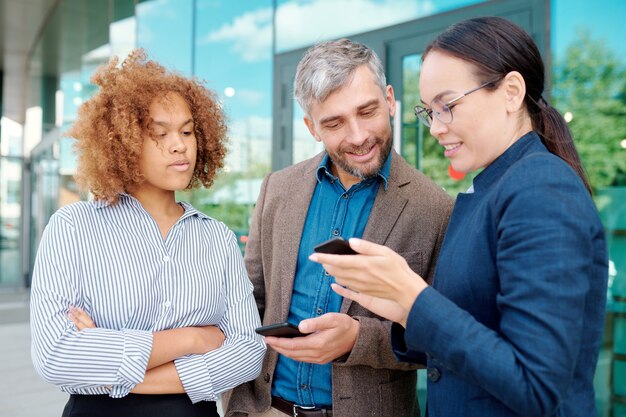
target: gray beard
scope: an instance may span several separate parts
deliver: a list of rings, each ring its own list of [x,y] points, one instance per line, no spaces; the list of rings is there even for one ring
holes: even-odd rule
[[[357,178],[361,181],[376,177],[378,173],[384,164],[389,155],[391,151],[392,145],[392,141],[390,137],[387,142],[387,146],[382,149],[378,162],[377,167],[372,173],[368,174],[364,173],[357,167],[348,164],[345,159],[341,158],[334,158],[333,155],[327,152],[332,162],[338,167],[349,174]]]

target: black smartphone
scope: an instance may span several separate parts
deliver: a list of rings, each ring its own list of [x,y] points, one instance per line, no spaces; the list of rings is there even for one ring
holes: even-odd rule
[[[254,330],[259,334],[264,336],[285,337],[289,337],[287,338],[306,336],[306,334],[300,332],[297,326],[291,323],[285,322],[281,323],[277,323],[257,328]]]
[[[349,242],[341,237],[336,237],[319,244],[314,247],[315,252],[332,254],[347,255],[351,255],[358,254],[350,247]]]

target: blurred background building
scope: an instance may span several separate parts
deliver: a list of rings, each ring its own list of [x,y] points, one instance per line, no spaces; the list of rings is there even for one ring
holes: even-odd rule
[[[435,141],[416,119],[412,109],[419,101],[418,79],[421,54],[426,44],[448,25],[462,19],[482,15],[501,15],[521,25],[531,33],[543,52],[549,84],[544,95],[567,119],[595,193],[594,197],[605,226],[610,246],[610,283],[604,346],[596,374],[597,402],[601,416],[626,416],[626,43],[626,2],[619,0],[492,0],[113,0],[0,0],[0,292],[27,291],[39,238],[51,214],[61,206],[88,197],[77,190],[73,177],[76,165],[71,140],[63,135],[76,117],[77,108],[96,91],[89,80],[95,69],[114,56],[124,57],[132,48],[143,47],[151,58],[186,75],[198,77],[217,92],[229,117],[230,154],[213,188],[180,195],[201,210],[227,223],[236,232],[243,250],[252,212],[263,175],[307,158],[321,150],[302,124],[303,113],[292,98],[292,84],[296,65],[305,49],[317,41],[345,37],[366,43],[378,52],[386,67],[388,82],[394,86],[400,110],[394,121],[394,146],[407,160],[433,178],[452,195],[467,188],[473,178],[452,171]]]

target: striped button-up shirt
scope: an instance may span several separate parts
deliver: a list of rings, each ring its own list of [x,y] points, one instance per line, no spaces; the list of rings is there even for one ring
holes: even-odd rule
[[[59,386],[64,392],[80,394],[108,394],[113,397],[124,397],[144,378],[152,347],[152,332],[179,327],[217,325],[227,337],[222,347],[202,355],[189,355],[175,359],[175,365],[185,390],[192,401],[215,400],[219,394],[258,376],[265,350],[263,339],[253,331],[260,323],[251,285],[234,234],[223,224],[201,213],[185,202],[180,203],[186,211],[163,239],[157,224],[133,196],[122,194],[119,204],[112,205],[102,202],[78,202],[59,209],[52,217],[42,236],[35,263],[31,293],[32,356],[36,370],[47,381]],[[78,331],[67,317],[69,306],[81,307],[92,317],[98,328]]]

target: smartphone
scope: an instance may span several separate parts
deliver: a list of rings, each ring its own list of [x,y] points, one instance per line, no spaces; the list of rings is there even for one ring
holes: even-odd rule
[[[336,237],[319,244],[314,247],[315,252],[332,254],[347,255],[351,255],[358,254],[350,247],[349,242],[341,237]]]
[[[277,323],[257,328],[254,330],[259,334],[264,336],[285,337],[289,337],[287,338],[306,336],[306,334],[300,332],[297,326],[291,323],[285,322],[281,323]]]

